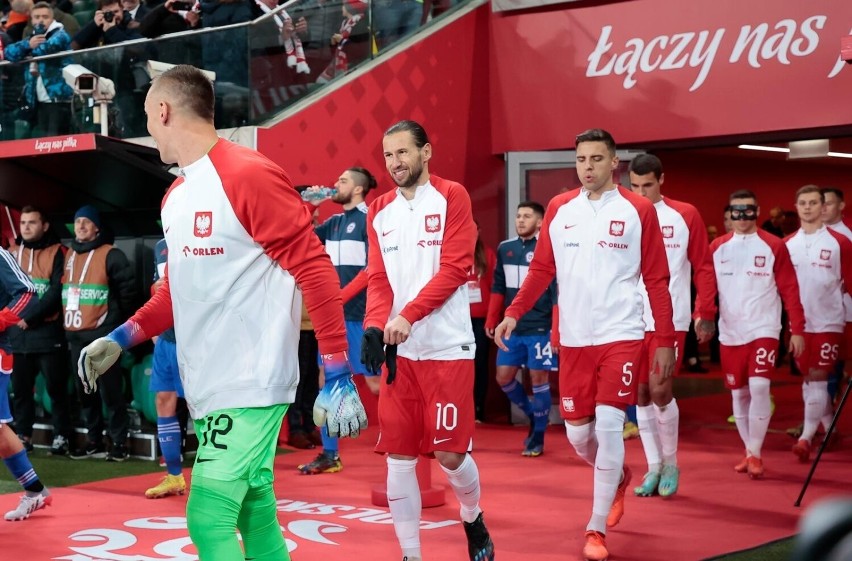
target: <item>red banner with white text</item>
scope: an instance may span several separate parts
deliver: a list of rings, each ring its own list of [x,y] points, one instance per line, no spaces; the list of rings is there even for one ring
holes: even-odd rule
[[[572,147],[575,134],[597,126],[611,131],[620,145],[798,129],[852,125],[852,67],[840,59],[840,38],[852,34],[852,2],[829,0],[691,0],[687,3],[668,0],[642,0],[578,8],[568,4],[544,11],[492,14],[491,85],[494,153]]]

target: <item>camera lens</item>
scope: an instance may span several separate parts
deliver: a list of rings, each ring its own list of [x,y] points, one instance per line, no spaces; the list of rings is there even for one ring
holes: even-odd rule
[[[112,22],[114,19],[115,13],[110,11],[111,12],[105,12],[103,13],[103,17],[104,21],[108,22]]]

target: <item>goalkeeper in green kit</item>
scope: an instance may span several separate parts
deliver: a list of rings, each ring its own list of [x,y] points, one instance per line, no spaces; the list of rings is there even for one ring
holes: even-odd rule
[[[314,325],[326,374],[326,383],[314,406],[314,421],[335,437],[357,436],[366,425],[366,415],[351,379],[339,281],[330,260],[313,230],[310,216],[283,170],[259,153],[217,137],[213,122],[214,93],[212,83],[195,67],[180,64],[155,78],[145,101],[149,132],[156,142],[163,162],[179,165],[182,173],[164,196],[161,213],[163,229],[170,251],[164,285],[127,323],[82,350],[77,369],[87,393],[95,390],[98,377],[127,349],[174,326],[181,380],[199,441],[187,511],[188,531],[202,561],[289,560],[279,524],[273,487],[273,465],[278,432],[288,405],[293,401],[298,381],[298,343],[302,295]],[[243,546],[237,541],[236,530],[241,533]]]

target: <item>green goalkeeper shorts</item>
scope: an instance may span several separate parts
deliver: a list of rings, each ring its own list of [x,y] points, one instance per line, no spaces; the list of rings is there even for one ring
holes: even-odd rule
[[[201,419],[194,420],[195,431],[199,442],[198,450],[193,470],[193,476],[201,476],[223,481],[247,480],[250,487],[258,487],[272,483],[274,458],[276,453],[278,436],[284,416],[288,408],[287,403],[265,407],[224,409],[215,411]]]

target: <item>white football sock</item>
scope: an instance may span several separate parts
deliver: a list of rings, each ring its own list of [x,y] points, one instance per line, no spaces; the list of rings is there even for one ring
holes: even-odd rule
[[[824,415],[829,397],[827,391],[827,381],[812,381],[803,383],[804,419],[802,433],[800,438],[811,442],[813,439],[821,419]]]
[[[748,415],[751,398],[748,386],[731,390],[732,396],[732,405],[733,413],[738,431],[744,446],[748,453],[749,439],[749,420]]]
[[[595,458],[593,504],[592,515],[586,529],[606,533],[606,520],[614,500],[617,488],[621,480],[624,465],[625,451],[622,433],[625,419],[625,412],[609,405],[597,405],[595,409],[596,414],[595,431],[598,443],[598,451]]]
[[[751,395],[751,399],[748,416],[749,438],[747,447],[750,453],[757,458],[761,458],[761,450],[768,428],[771,416],[770,381],[768,378],[760,377],[751,377],[749,380],[749,390]]]
[[[679,409],[676,401],[673,397],[667,406],[660,407],[655,404],[653,406],[656,416],[659,432],[659,439],[661,446],[664,465],[677,465],[678,432],[679,422]]]
[[[460,504],[460,516],[463,522],[473,523],[482,511],[479,506],[480,492],[480,483],[477,465],[471,455],[466,455],[461,465],[455,470],[450,470],[441,465],[441,467],[446,474],[449,482]]]
[[[661,447],[658,425],[653,406],[636,406],[636,415],[639,428],[640,437],[643,447],[648,465],[648,472],[659,472],[661,468]]]
[[[392,517],[394,528],[404,556],[411,558],[421,558],[420,545],[420,519],[422,507],[421,496],[415,469],[418,460],[402,460],[388,457],[387,490],[388,503]]]

